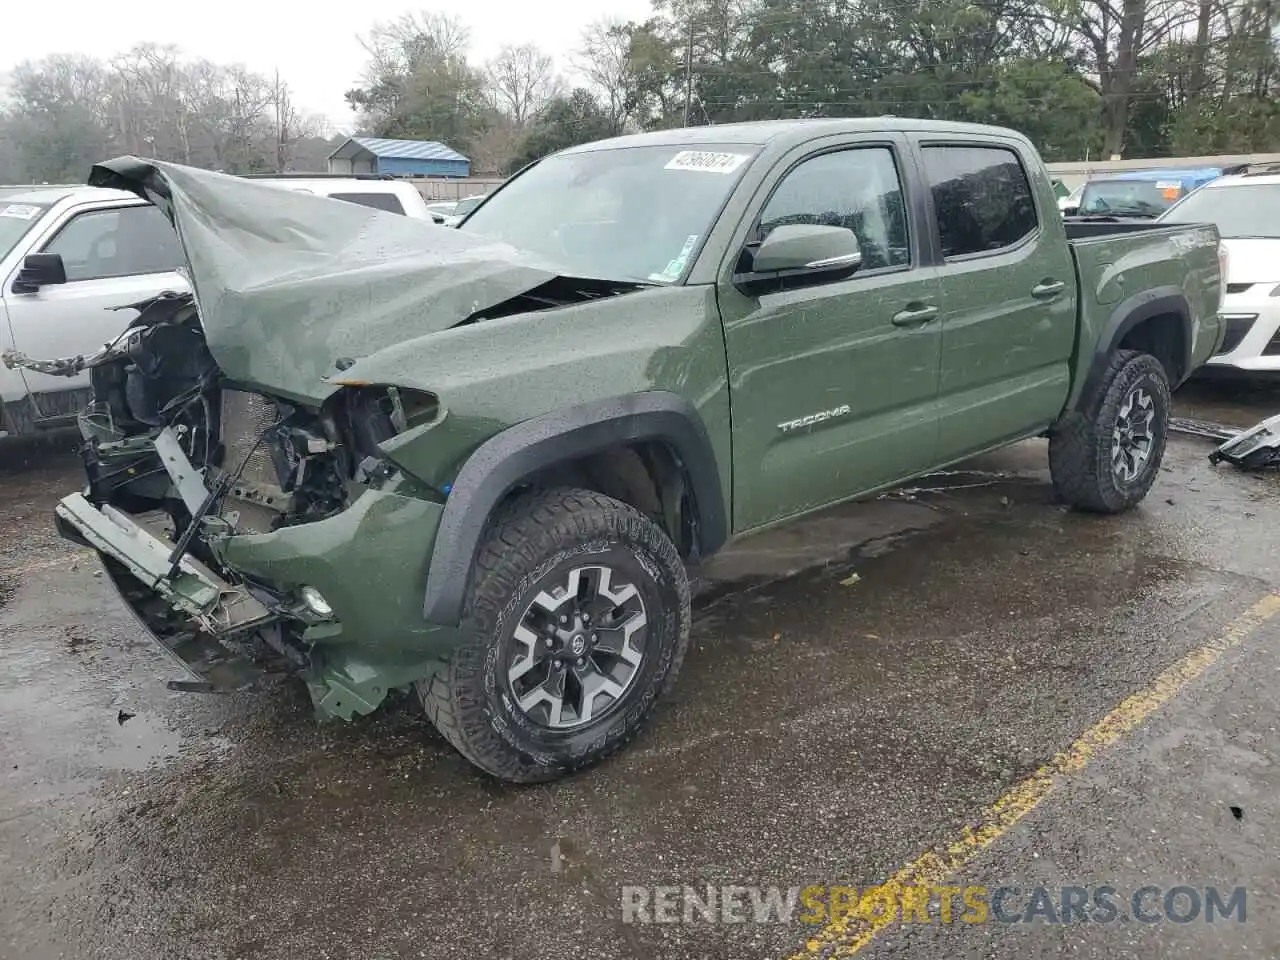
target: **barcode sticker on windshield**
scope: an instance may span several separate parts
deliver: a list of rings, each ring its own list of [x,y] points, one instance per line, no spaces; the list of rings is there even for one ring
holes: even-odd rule
[[[18,204],[11,204],[0,210],[0,217],[14,218],[24,220],[30,220],[35,218],[40,212],[40,207],[30,205]]]
[[[734,172],[748,159],[749,155],[700,151],[680,151],[665,165],[665,169],[708,172],[727,174]]]

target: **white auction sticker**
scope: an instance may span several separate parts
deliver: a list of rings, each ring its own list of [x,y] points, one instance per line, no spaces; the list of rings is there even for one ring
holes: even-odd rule
[[[680,151],[665,165],[665,169],[710,172],[722,174],[733,173],[748,159],[750,155],[700,151]]]
[[[20,204],[11,204],[0,210],[0,217],[14,218],[24,220],[30,220],[35,218],[40,212],[41,208],[37,206]]]

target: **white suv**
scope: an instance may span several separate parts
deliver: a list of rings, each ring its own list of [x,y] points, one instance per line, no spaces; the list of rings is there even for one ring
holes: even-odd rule
[[[307,192],[403,215],[413,219],[440,221],[433,216],[420,192],[409,182],[376,176],[307,174],[267,174],[254,176],[250,178],[301,192]]]
[[[1208,362],[1211,368],[1253,373],[1280,372],[1280,164],[1269,164],[1238,175],[1224,176],[1203,185],[1157,218],[1160,223],[1214,223],[1218,227],[1228,258],[1226,294],[1221,312],[1227,329],[1221,351]]]

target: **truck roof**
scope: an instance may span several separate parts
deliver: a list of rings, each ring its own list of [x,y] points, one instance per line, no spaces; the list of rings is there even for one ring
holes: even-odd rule
[[[137,196],[130,192],[108,188],[79,184],[77,185],[32,185],[0,186],[0,199],[6,202],[51,205],[67,199],[88,201],[95,200],[138,200]]]
[[[1007,128],[981,124],[882,116],[857,118],[771,120],[679,128],[622,136],[569,148],[560,152],[568,154],[626,147],[711,144],[776,145],[786,147],[803,143],[817,136],[847,133],[902,132],[927,132],[942,135],[1014,138],[1025,141],[1025,137]]]

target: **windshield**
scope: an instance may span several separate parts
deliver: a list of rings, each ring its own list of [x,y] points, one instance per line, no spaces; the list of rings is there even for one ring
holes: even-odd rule
[[[1171,181],[1139,180],[1112,180],[1091,182],[1085,185],[1080,201],[1079,215],[1157,216],[1169,207],[1180,191],[1181,185]],[[1177,187],[1177,191],[1173,190],[1171,184]]]
[[[1169,223],[1214,223],[1223,238],[1280,238],[1280,184],[1255,183],[1197,191],[1169,210],[1160,220]]]
[[[485,197],[481,195],[466,198],[458,202],[454,207],[452,211],[452,215],[459,216],[466,215],[476,208]]]
[[[682,150],[675,145],[616,148],[551,156],[515,178],[475,211],[460,229],[493,237],[565,265],[573,274],[600,279],[674,283],[682,278],[694,252],[758,148],[738,144],[730,147],[704,146],[697,150]]]
[[[22,203],[5,203],[0,200],[0,260],[8,255],[48,208],[46,205]]]

